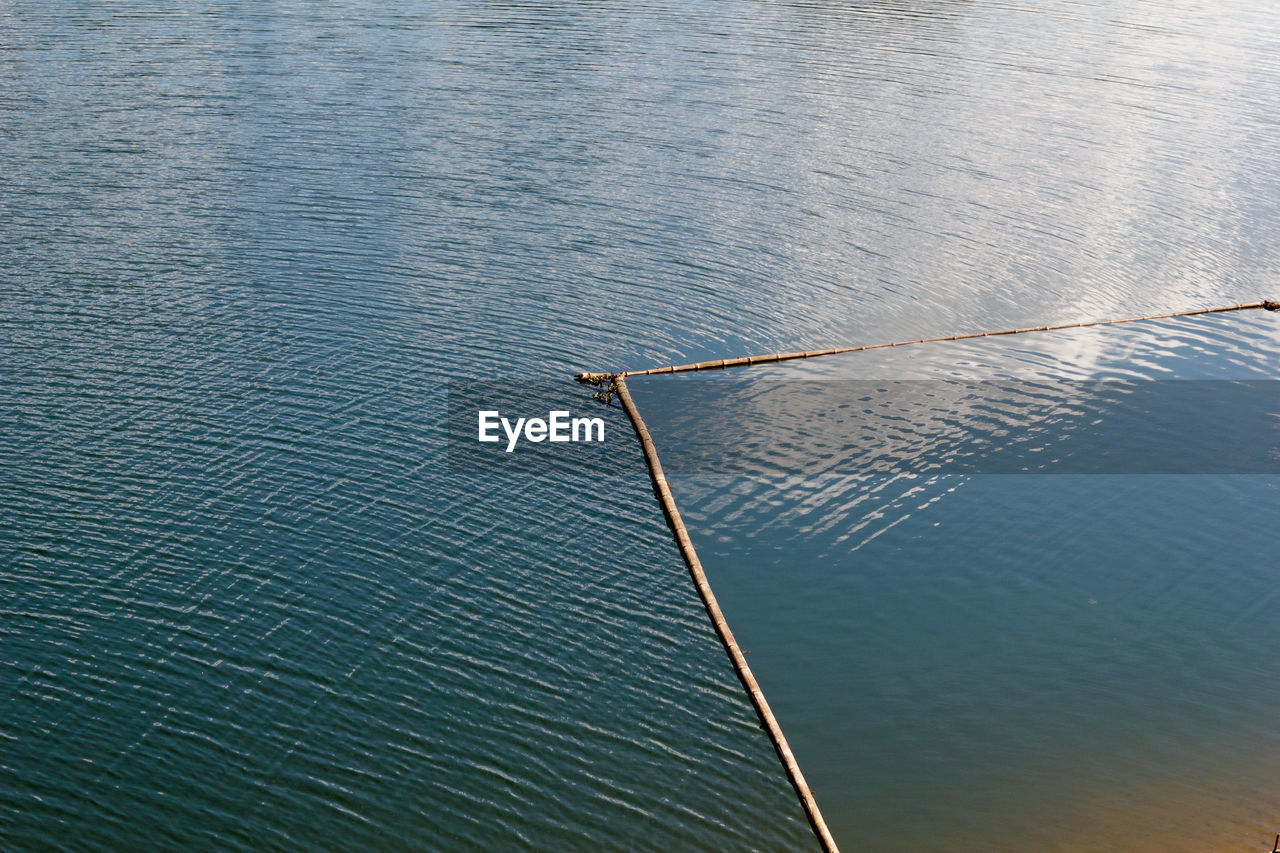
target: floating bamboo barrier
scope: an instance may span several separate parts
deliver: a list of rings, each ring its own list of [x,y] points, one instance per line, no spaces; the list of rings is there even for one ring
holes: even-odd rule
[[[576,377],[580,382],[592,383],[604,380],[647,375],[669,374],[755,365],[927,343],[964,340],[1035,332],[1052,331],[1190,316],[1256,309],[1280,311],[1280,302],[1265,300],[1228,306],[1114,319],[970,333],[895,342],[786,353],[779,353],[712,360],[689,364],[620,372],[615,374],[603,373],[579,373]]]
[[[615,380],[617,392],[642,446],[655,491],[704,606],[743,686],[746,691],[781,762],[823,850],[827,853],[838,853],[838,849],[829,831],[784,735],[747,663],[745,656],[737,644],[712,591],[676,505],[649,432],[629,393],[624,376],[618,375]]]
[[[595,385],[610,384],[616,391],[641,444],[655,491],[702,602],[742,684],[747,693],[797,795],[820,845],[826,853],[838,853],[838,849],[782,731],[732,634],[708,582],[667,482],[654,443],[626,385],[627,377],[712,370],[919,344],[1078,328],[1256,309],[1280,312],[1280,302],[1266,300],[1228,306],[1142,316],[927,338],[898,342],[713,360],[690,364],[615,373],[585,372],[575,375],[580,383]]]

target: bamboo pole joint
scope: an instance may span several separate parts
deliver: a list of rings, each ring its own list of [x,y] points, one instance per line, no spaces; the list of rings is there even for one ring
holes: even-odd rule
[[[780,760],[821,847],[825,853],[838,853],[838,849],[788,743],[720,609],[677,507],[649,431],[627,388],[627,377],[722,369],[911,345],[1070,329],[1255,309],[1280,312],[1280,301],[1263,300],[1250,303],[1124,318],[969,333],[894,342],[712,360],[689,364],[618,372],[581,372],[575,375],[577,382],[598,388],[592,397],[607,404],[617,395],[627,414],[643,450],[654,490],[699,595],[717,634]],[[1276,847],[1280,851],[1280,835]]]

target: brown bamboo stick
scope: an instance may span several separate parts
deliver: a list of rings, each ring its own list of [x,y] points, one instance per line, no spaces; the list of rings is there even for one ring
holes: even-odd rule
[[[838,853],[838,849],[780,727],[733,636],[711,589],[676,505],[648,429],[627,389],[626,377],[720,369],[927,343],[964,340],[1041,331],[1051,331],[1255,309],[1280,311],[1280,301],[1264,300],[1250,303],[1141,316],[942,336],[887,343],[711,360],[697,363],[615,373],[583,372],[576,375],[577,381],[588,384],[612,382],[641,444],[655,491],[704,606],[741,682],[749,697],[797,795],[822,849],[828,853]]]
[[[1061,330],[1227,312],[1257,309],[1280,311],[1280,301],[1264,300],[1249,303],[1123,318],[970,333],[877,344],[711,360],[696,363],[622,372],[617,374],[599,373],[578,373],[578,381],[590,382],[604,379],[646,375],[679,373],[753,365],[919,344],[972,339],[1032,332]]]
[[[822,849],[827,853],[839,852],[784,735],[748,665],[745,656],[737,644],[711,589],[675,502],[647,427],[628,391],[624,374],[614,378],[619,397],[641,444],[655,491],[704,606],[742,684],[747,693],[797,795]]]

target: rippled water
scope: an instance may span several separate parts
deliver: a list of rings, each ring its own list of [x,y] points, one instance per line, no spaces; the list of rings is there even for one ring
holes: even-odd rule
[[[472,3],[81,4],[0,2],[0,762],[0,845],[112,846],[781,849],[810,844],[808,829],[694,596],[649,490],[638,452],[618,454],[610,474],[496,480],[444,470],[442,415],[448,377],[563,378],[573,371],[1089,318],[1272,296],[1280,244],[1277,27],[1266,3],[745,3]],[[1251,337],[1215,325],[1214,363],[1250,361]]]

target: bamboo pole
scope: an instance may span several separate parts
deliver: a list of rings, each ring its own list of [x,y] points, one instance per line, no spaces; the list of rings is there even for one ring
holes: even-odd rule
[[[749,697],[797,795],[824,853],[838,853],[838,849],[782,731],[732,634],[708,582],[676,505],[649,432],[630,394],[625,381],[627,377],[712,370],[919,344],[1088,327],[1256,309],[1280,312],[1280,301],[1264,300],[1234,305],[1132,317],[953,335],[877,344],[711,360],[697,363],[614,373],[584,372],[575,375],[578,382],[599,385],[609,382],[615,387],[641,444],[655,491],[704,606],[741,682]]]
[[[696,363],[622,372],[617,374],[583,372],[576,375],[579,382],[587,382],[635,376],[678,373],[746,366],[927,343],[964,340],[1032,332],[1061,330],[1190,316],[1256,309],[1280,311],[1280,302],[1268,300],[1218,307],[1123,318],[991,331],[925,338],[904,341],[796,352],[749,356],[704,361]]]
[[[824,853],[839,852],[784,735],[748,665],[745,656],[737,644],[711,589],[675,502],[647,427],[628,391],[624,374],[615,377],[618,394],[642,446],[655,491],[704,606],[742,684],[745,689],[798,797]]]

